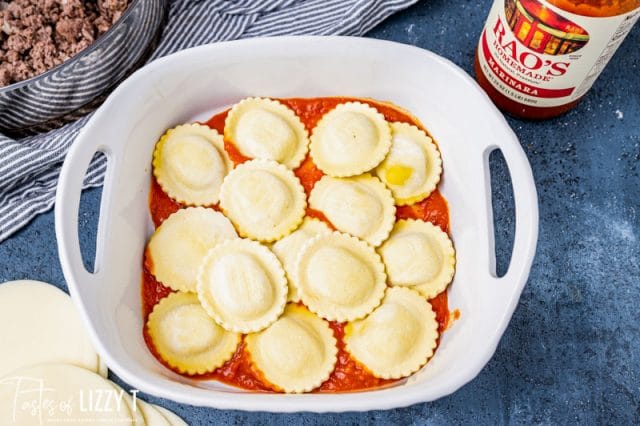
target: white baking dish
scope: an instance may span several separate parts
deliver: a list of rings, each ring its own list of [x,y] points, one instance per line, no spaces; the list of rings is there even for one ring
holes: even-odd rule
[[[153,62],[121,84],[85,126],[70,151],[61,172],[56,203],[56,227],[61,263],[72,297],[82,312],[93,341],[110,368],[128,383],[144,392],[190,404],[232,409],[276,411],[343,411],[393,408],[431,400],[450,394],[475,377],[490,359],[512,315],[528,275],[536,246],[538,223],[537,197],[530,166],[519,142],[499,112],[469,76],[447,60],[419,48],[378,40],[336,37],[285,37],[228,42],[190,49]],[[336,394],[314,394],[292,395],[251,393],[214,382],[194,381],[168,371],[149,352],[142,338],[140,287],[143,249],[152,229],[148,209],[151,156],[155,141],[167,128],[217,111],[247,96],[308,97],[347,95],[389,100],[411,111],[422,121],[439,143],[444,163],[444,176],[440,188],[449,202],[453,238],[457,251],[457,273],[449,291],[450,309],[459,309],[462,317],[443,335],[439,349],[426,367],[401,384],[382,390]],[[500,148],[510,171],[515,196],[516,218],[515,239],[510,267],[504,277],[496,279],[488,159],[488,154]],[[81,259],[78,235],[78,208],[83,176],[95,152],[105,152],[108,160],[97,238],[96,273],[86,272]]]

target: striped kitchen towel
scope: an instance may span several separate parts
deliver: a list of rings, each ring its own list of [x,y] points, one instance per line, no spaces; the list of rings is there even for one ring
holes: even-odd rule
[[[283,35],[362,35],[393,13],[409,6],[418,0],[268,0],[264,1],[246,0],[173,0],[170,5],[169,18],[158,47],[150,60],[182,49],[208,43],[251,37]],[[29,222],[34,216],[51,208],[54,202],[58,175],[67,150],[89,117],[85,117],[80,120],[50,132],[17,140],[0,135],[0,243]],[[106,163],[97,159],[91,166],[85,178],[85,188],[101,185]]]

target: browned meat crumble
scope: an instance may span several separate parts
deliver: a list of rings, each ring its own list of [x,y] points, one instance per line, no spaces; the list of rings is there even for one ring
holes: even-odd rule
[[[42,73],[72,57],[93,43],[95,39],[105,32],[118,20],[129,4],[130,0],[11,0],[0,2],[0,87],[24,80]]]

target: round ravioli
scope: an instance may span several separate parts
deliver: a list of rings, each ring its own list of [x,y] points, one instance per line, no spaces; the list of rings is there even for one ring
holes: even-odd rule
[[[284,166],[273,161],[265,160],[253,160],[242,164],[235,168],[225,179],[222,186],[220,205],[224,212],[236,226],[241,236],[265,242],[273,241],[291,233],[302,221],[305,213],[306,203],[306,198],[303,187],[293,172]]]
[[[344,338],[347,351],[359,362],[365,366],[374,376],[385,379],[395,379],[408,376],[424,365],[433,354],[438,336],[438,325],[435,314],[430,304],[418,293],[407,288],[392,287],[387,290],[386,295],[380,306],[364,319],[347,324]]]
[[[389,238],[379,249],[387,272],[390,285],[409,286],[417,290],[429,299],[434,297],[443,291],[452,280],[455,270],[455,251],[452,243],[447,234],[438,227],[429,222],[418,220],[400,220],[396,224]]]
[[[257,242],[245,238],[221,243],[209,252],[201,266],[198,277],[198,296],[203,307],[215,321],[227,330],[246,333],[262,330],[275,321],[284,309],[288,290],[284,271],[277,257],[266,247]]]
[[[309,201],[310,207],[323,213],[336,229],[350,234],[366,241],[374,246],[380,245],[388,236],[394,224],[396,210],[392,194],[379,179],[368,174],[364,174],[360,176],[348,178],[337,178],[326,176],[317,182],[310,194]]]
[[[247,98],[234,105],[227,115],[224,132],[227,140],[233,143],[244,156],[256,159],[266,159],[276,161],[292,169],[299,166],[307,153],[309,140],[306,128],[294,111],[277,101],[265,98]]]
[[[320,386],[330,375],[334,368],[337,358],[336,340],[328,323],[315,315],[302,306],[290,304],[286,307],[284,314],[272,325],[259,333],[251,334],[246,337],[246,346],[250,356],[252,364],[260,371],[266,380],[279,390],[291,393],[308,392]]]
[[[331,233],[331,229],[323,222],[317,219],[306,217],[300,227],[295,231],[273,244],[272,251],[277,255],[283,266],[288,280],[289,286],[288,300],[298,302],[300,299],[298,292],[294,274],[297,259],[300,252],[305,243],[317,235],[325,235]]]
[[[302,302],[312,311],[326,319],[344,322],[364,317],[378,305],[383,296],[386,285],[386,277],[383,264],[380,257],[370,245],[354,237],[337,232],[326,235],[319,235],[306,243],[299,255],[295,272],[295,278]]]
[[[363,103],[349,102],[337,106],[322,117],[312,132],[310,147],[310,152],[314,162],[324,173],[331,176],[340,177],[354,176],[370,170],[377,166],[382,161],[389,151],[391,143],[391,134],[389,125],[382,114],[372,107]]]
[[[376,169],[376,174],[391,190],[398,205],[405,205],[415,203],[428,197],[435,188],[440,180],[442,165],[440,154],[434,142],[425,132],[410,124],[398,122],[393,122],[391,126],[392,132],[392,145],[386,158]]]
[[[193,375],[213,371],[232,357],[240,341],[240,335],[226,330],[215,323],[201,305],[196,295],[192,293],[175,292],[162,299],[154,308],[148,318],[147,325],[147,331],[160,357],[170,366],[182,373]]]
[[[224,178],[233,167],[224,147],[223,137],[215,130],[201,124],[184,124],[169,130],[161,137],[156,146],[153,157],[153,171],[157,181],[162,188],[170,197],[183,204],[204,206],[216,204],[219,199],[220,188]]]
[[[221,241],[237,237],[236,231],[230,221],[222,214],[211,209],[198,207],[179,210],[171,215],[156,229],[147,246],[147,266],[158,281],[175,290],[195,292],[198,268],[208,250]]]

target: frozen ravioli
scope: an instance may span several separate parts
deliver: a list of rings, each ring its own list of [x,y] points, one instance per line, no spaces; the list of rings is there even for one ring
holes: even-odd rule
[[[391,190],[398,205],[405,205],[414,203],[427,198],[436,187],[440,179],[442,170],[440,153],[431,138],[423,131],[407,123],[395,122],[391,124],[392,134],[392,143],[391,148],[386,158],[376,169],[375,173]]]
[[[231,358],[240,341],[240,335],[226,330],[221,327],[212,319],[201,305],[196,294],[191,293],[177,292],[171,294],[160,301],[154,308],[147,321],[147,331],[159,355],[166,363],[180,372],[192,375],[213,371]]]
[[[224,148],[223,137],[215,130],[201,124],[184,124],[168,130],[161,138],[156,145],[153,158],[153,173],[162,189],[172,198],[179,202],[187,205],[204,206],[216,204],[219,199],[219,194],[223,179],[229,172],[233,166]]]
[[[246,239],[238,239],[221,244],[210,251],[201,266],[198,277],[198,296],[204,308],[218,324],[228,330],[244,333],[259,331],[275,321],[284,309],[288,290],[284,271],[277,257],[266,247],[257,242]]]
[[[434,297],[444,290],[451,281],[455,271],[455,252],[452,243],[447,234],[438,227],[428,222],[417,220],[400,220],[396,224],[389,238],[378,250],[381,255],[387,271],[389,283],[395,285],[412,287],[429,299]]]
[[[295,231],[273,244],[272,250],[279,258],[285,270],[289,286],[288,300],[298,302],[300,298],[294,272],[296,267],[299,253],[306,242],[318,235],[331,233],[331,229],[323,222],[317,219],[306,217],[300,227]]]
[[[237,238],[236,231],[230,221],[222,214],[211,209],[198,207],[179,210],[170,216],[156,229],[147,246],[147,266],[156,279],[165,285],[175,290],[195,292],[198,268],[208,250],[223,240]]]
[[[254,159],[264,159],[276,161],[292,169],[298,167],[307,154],[309,140],[307,131],[304,125],[292,110],[281,103],[277,101],[265,98],[247,98],[234,105],[228,114],[225,123],[225,138],[236,146],[242,155]]]
[[[382,303],[368,317],[348,324],[345,328],[345,344],[349,353],[377,377],[387,379],[395,379],[408,376],[416,371],[427,362],[434,352],[438,335],[438,326],[435,315],[430,304],[418,293],[407,288],[391,287],[387,291]]]
[[[391,145],[391,133],[389,125],[382,114],[372,107],[363,103],[349,102],[337,106],[324,115],[313,130],[310,145],[310,152],[314,162],[324,173],[331,176],[340,177],[354,176],[370,170],[377,166],[387,154]]]
[[[325,176],[314,186],[309,198],[310,207],[323,213],[335,228],[364,240],[374,246],[380,245],[388,236],[394,224],[396,211],[392,194],[379,179],[368,174],[364,174],[360,176],[348,178],[337,178]]]
[[[222,186],[220,205],[224,212],[236,226],[240,235],[260,241],[269,242],[279,239],[296,229],[302,221],[305,213],[306,203],[306,197],[301,183],[291,170],[273,161],[265,160],[253,160],[242,164],[235,168],[225,179]]]
[[[333,370],[337,359],[336,340],[328,323],[315,315],[302,306],[290,303],[281,317],[268,328],[259,333],[251,334],[246,337],[247,348],[253,365],[261,372],[265,379],[278,390],[291,393],[308,392],[320,386],[329,376]]]
[[[307,242],[300,253],[295,274],[301,300],[311,311],[328,320],[349,321],[368,315],[381,301],[386,285],[386,277],[381,259],[370,245],[354,237],[337,232],[326,235],[320,235]]]

